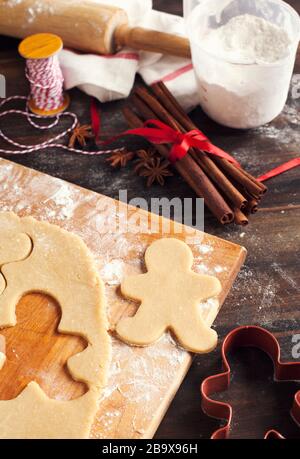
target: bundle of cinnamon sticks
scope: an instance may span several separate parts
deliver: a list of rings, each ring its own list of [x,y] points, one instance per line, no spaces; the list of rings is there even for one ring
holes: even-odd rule
[[[175,163],[174,166],[178,172],[196,193],[200,197],[204,199],[206,205],[217,219],[223,224],[235,223],[244,226],[248,224],[249,216],[257,212],[259,204],[267,188],[246,171],[234,165],[226,159],[220,158],[192,148],[185,157]],[[198,128],[195,125],[163,83],[159,82],[150,87],[152,88],[138,87],[134,93],[131,100],[134,110],[128,107],[124,108],[123,113],[128,123],[131,128],[142,127],[145,121],[151,119],[158,119],[181,133],[185,133]],[[169,158],[171,145],[154,145],[158,152],[163,158]]]

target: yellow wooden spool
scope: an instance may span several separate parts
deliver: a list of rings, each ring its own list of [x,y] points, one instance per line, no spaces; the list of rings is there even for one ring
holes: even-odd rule
[[[63,47],[63,43],[60,37],[54,34],[46,33],[40,33],[29,36],[22,41],[19,46],[19,51],[20,55],[26,59],[45,59],[53,56],[57,54]],[[52,116],[62,112],[69,106],[70,100],[69,96],[65,92],[64,96],[64,100],[62,105],[56,109],[52,110],[44,110],[37,107],[32,99],[29,100],[28,105],[31,111],[37,115],[46,116]]]

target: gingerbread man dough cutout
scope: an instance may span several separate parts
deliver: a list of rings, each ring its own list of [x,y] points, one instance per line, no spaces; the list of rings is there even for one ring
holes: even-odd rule
[[[0,243],[0,270],[6,264],[13,262],[21,261],[25,259],[29,256],[32,249],[32,243],[30,238],[27,234],[9,231],[1,232]],[[6,288],[6,281],[0,271],[0,296]]]
[[[139,346],[145,346],[153,343],[159,339],[168,328],[173,332],[181,346],[190,351],[200,353],[211,352],[217,344],[217,333],[208,326],[202,318],[199,303],[218,295],[221,291],[221,285],[218,279],[212,276],[198,274],[192,271],[193,255],[189,247],[182,241],[172,238],[156,240],[147,250],[145,256],[145,261],[148,272],[143,274],[127,278],[121,285],[121,291],[125,297],[142,302],[134,317],[121,319],[116,328],[117,335],[126,343]]]

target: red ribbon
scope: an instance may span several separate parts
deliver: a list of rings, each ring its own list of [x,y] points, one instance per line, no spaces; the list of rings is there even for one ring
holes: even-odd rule
[[[151,119],[144,123],[144,127],[128,130],[110,140],[100,143],[108,144],[115,140],[127,135],[136,135],[144,138],[154,144],[171,144],[172,146],[168,160],[173,163],[185,157],[190,148],[194,147],[198,149],[227,160],[238,167],[241,166],[233,157],[223,150],[216,146],[206,137],[204,133],[197,129],[195,129],[186,133],[182,133],[172,128],[159,120]],[[263,182],[294,168],[300,166],[300,158],[296,158],[285,163],[263,175],[257,178],[258,181]],[[95,99],[92,99],[91,112],[92,128],[97,140],[99,138],[101,119],[97,107]]]
[[[269,178],[271,178],[281,174],[296,167],[300,166],[300,157],[298,157],[283,164],[276,168],[261,176],[256,179],[261,182],[271,179]]]
[[[172,128],[159,120],[151,119],[145,123],[143,128],[130,129],[121,135],[135,135],[140,136],[155,144],[173,144],[168,159],[173,163],[185,157],[190,149],[194,147],[211,154],[226,159],[237,166],[240,167],[239,163],[230,155],[210,142],[208,138],[199,130],[195,129],[186,133],[182,133]]]
[[[97,100],[94,98],[92,98],[90,106],[90,110],[91,120],[92,130],[95,136],[95,138],[96,144],[99,140],[100,131],[101,125],[101,118],[97,105]]]

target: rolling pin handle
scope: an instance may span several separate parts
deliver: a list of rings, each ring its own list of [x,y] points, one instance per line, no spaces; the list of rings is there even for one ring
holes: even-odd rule
[[[177,56],[185,58],[191,58],[191,53],[189,40],[186,38],[157,31],[138,27],[134,27],[132,28],[124,24],[122,24],[115,29],[114,36],[114,43],[116,52],[124,46],[127,46],[135,49],[164,54]]]

